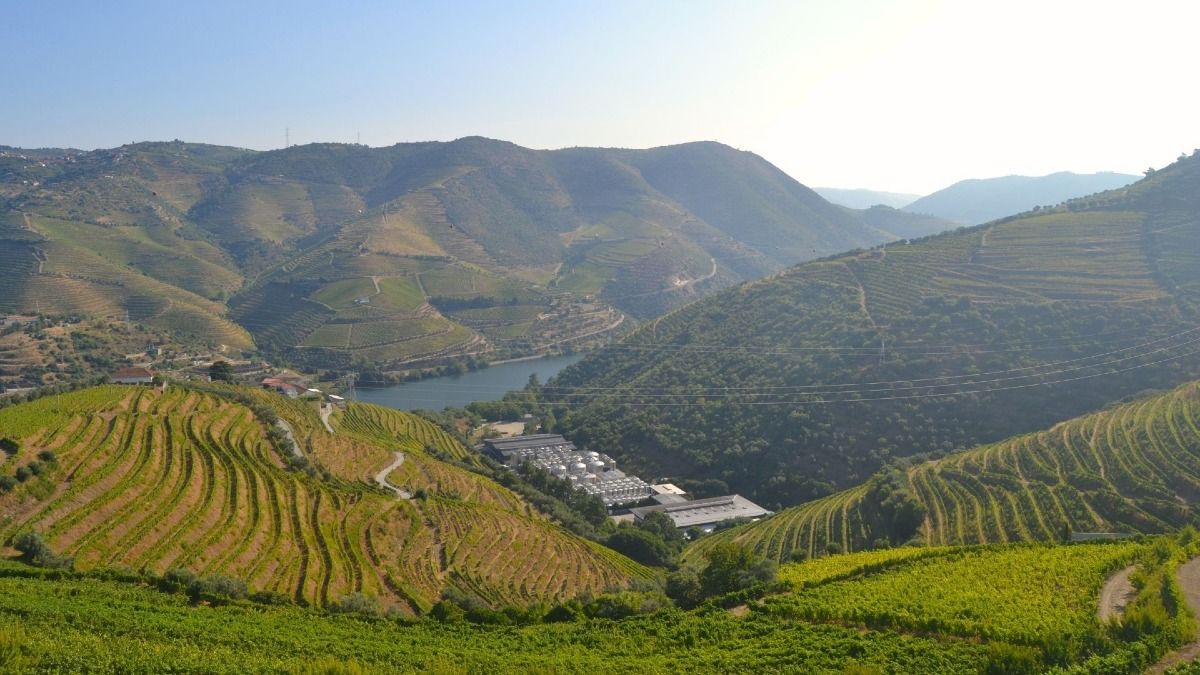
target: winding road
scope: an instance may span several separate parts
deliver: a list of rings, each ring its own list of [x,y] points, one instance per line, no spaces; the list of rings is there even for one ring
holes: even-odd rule
[[[1131,565],[1115,573],[1107,580],[1102,589],[1097,614],[1099,621],[1103,624],[1121,616],[1129,601],[1134,597],[1135,589],[1130,579],[1130,575],[1134,572],[1137,566]]]
[[[1186,604],[1194,615],[1200,616],[1200,557],[1196,557],[1181,565],[1175,574]],[[1191,642],[1187,643],[1179,649],[1166,655],[1157,663],[1145,672],[1160,674],[1179,664],[1194,661],[1200,654],[1200,635],[1196,635]]]
[[[375,481],[380,487],[393,492],[401,499],[409,500],[413,497],[409,492],[393,485],[387,481],[387,476],[393,471],[403,464],[405,457],[404,453],[397,451],[394,454],[394,462],[382,470],[375,476]]]

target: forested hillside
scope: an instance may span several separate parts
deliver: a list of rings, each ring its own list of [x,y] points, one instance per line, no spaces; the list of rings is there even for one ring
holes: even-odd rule
[[[893,457],[954,451],[1046,427],[1147,389],[1164,389],[1200,376],[1200,314],[1200,157],[1193,154],[1130,187],[983,226],[803,264],[767,279],[739,286],[650,322],[622,342],[578,362],[541,390],[541,400],[552,409],[560,429],[585,446],[612,453],[644,475],[724,482],[710,488],[744,492],[771,506],[796,504],[862,482]]]
[[[1200,520],[1200,383],[1190,383],[1167,394],[1140,399],[1036,432],[935,460],[889,468],[857,487],[781,512],[765,520],[700,540],[688,554],[695,557],[722,541],[735,541],[771,558],[785,560],[797,553],[812,557],[830,550],[852,550],[916,541],[931,545],[1065,540],[1071,532],[1165,533]]]
[[[397,411],[357,403],[332,417],[328,432],[314,406],[255,389],[228,387],[198,390],[173,385],[164,393],[151,388],[104,386],[44,398],[0,410],[0,542],[10,544],[21,533],[38,532],[56,554],[71,556],[77,569],[124,568],[163,574],[171,570],[236,579],[253,591],[322,607],[356,594],[369,596],[403,614],[425,613],[449,590],[491,607],[521,606],[624,586],[651,573],[637,563],[553,525],[507,488],[438,458],[478,461],[462,445],[428,421]]]
[[[139,144],[92,152],[0,150],[0,259],[10,273],[8,290],[0,296],[0,312],[78,314],[134,320],[202,342],[242,349],[256,347],[299,363],[345,365],[360,361],[391,368],[489,353],[529,353],[620,331],[624,317],[649,318],[712,291],[780,269],[788,264],[895,238],[851,213],[830,204],[756,155],[711,142],[644,150],[588,149],[537,151],[474,136],[447,143],[413,143],[373,149],[358,145],[318,144],[261,152],[177,142]]]

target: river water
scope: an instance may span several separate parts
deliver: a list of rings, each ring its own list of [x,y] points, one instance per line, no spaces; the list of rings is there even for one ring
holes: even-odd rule
[[[356,394],[357,400],[403,410],[425,409],[430,410],[440,410],[446,407],[461,407],[473,401],[498,400],[508,391],[523,388],[531,374],[536,374],[542,382],[582,358],[582,353],[500,364],[460,375],[446,376],[377,388],[358,387]]]

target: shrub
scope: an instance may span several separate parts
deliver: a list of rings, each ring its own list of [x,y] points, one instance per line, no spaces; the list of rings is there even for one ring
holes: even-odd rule
[[[15,488],[18,482],[14,477],[5,475],[6,476],[0,476],[0,494],[10,491]]]
[[[187,569],[181,568],[172,568],[165,573],[159,583],[160,588],[166,592],[179,592],[184,591],[190,588],[197,578],[194,572]]]
[[[50,450],[43,450],[38,453],[37,457],[43,462],[48,463],[52,463],[56,461],[56,455],[54,451]]]
[[[30,469],[27,466],[18,468],[15,473],[15,477],[17,481],[22,483],[27,481],[34,476]]]
[[[11,456],[16,454],[19,450],[20,446],[15,440],[8,438],[0,438],[0,451]]]
[[[188,594],[195,601],[201,600],[218,601],[244,599],[247,595],[247,588],[245,583],[241,580],[220,575],[209,575],[195,580],[188,586]]]
[[[20,559],[27,563],[42,567],[61,569],[71,569],[73,565],[73,558],[56,554],[49,546],[42,536],[36,532],[25,532],[18,535],[13,539],[12,546],[21,554]]]
[[[329,611],[335,613],[358,614],[377,616],[382,615],[382,609],[376,597],[357,592],[345,596],[328,606]]]

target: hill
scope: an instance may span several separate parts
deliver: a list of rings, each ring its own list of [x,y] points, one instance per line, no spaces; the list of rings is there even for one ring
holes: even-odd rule
[[[579,617],[564,622],[505,625],[425,621],[399,623],[376,616],[327,614],[305,609],[226,602],[211,607],[190,605],[185,595],[159,591],[133,574],[121,582],[0,562],[0,668],[13,669],[17,663],[33,672],[241,672],[466,673],[470,672],[657,673],[716,670],[745,673],[935,672],[939,673],[1036,672],[1071,664],[1080,673],[1136,673],[1183,639],[1188,620],[1176,602],[1179,591],[1172,574],[1191,544],[1162,539],[1137,543],[889,551],[837,556],[780,568],[784,586],[731,612],[714,606],[688,612],[666,608],[639,616]],[[1106,579],[1117,569],[1135,562],[1143,566],[1138,578],[1142,585],[1126,612],[1129,621],[1103,624],[1097,619],[1097,598]]]
[[[1016,176],[965,180],[915,200],[902,207],[904,211],[931,215],[961,224],[975,225],[1040,207],[1054,206],[1066,201],[1100,192],[1121,188],[1138,180],[1139,176],[1107,172],[1088,174],[1075,174],[1068,171],[1038,177]]]
[[[876,205],[866,209],[854,211],[855,216],[872,227],[886,232],[898,239],[909,239],[920,238],[957,228],[958,224],[941,218],[920,213],[912,213],[883,205]]]
[[[78,569],[121,568],[163,572],[180,567],[197,574],[229,576],[244,581],[251,589],[321,606],[357,593],[373,596],[400,613],[425,613],[448,588],[492,606],[519,606],[623,586],[650,573],[638,564],[549,523],[509,490],[433,455],[471,461],[473,455],[437,427],[415,416],[358,403],[332,417],[333,434],[326,430],[313,406],[255,389],[224,387],[201,391],[172,385],[165,393],[150,388],[105,386],[44,398],[0,410],[0,431],[7,440],[0,464],[0,543],[30,529],[41,533],[54,551],[73,556]],[[401,498],[375,483],[384,479],[419,498]],[[295,445],[269,425],[275,415],[287,428]]]
[[[831,544],[848,551],[913,539],[933,545],[1063,540],[1068,532],[1167,532],[1200,520],[1200,471],[1196,470],[1196,449],[1200,447],[1200,383],[1190,383],[1171,392],[1130,402],[1006,441],[880,473],[862,485],[779,513],[758,523],[720,533],[698,543],[698,552],[721,541],[736,541],[772,558],[785,559],[796,551],[815,557]]]
[[[11,285],[0,297],[0,312],[71,314],[128,319],[215,346],[266,351],[301,363],[343,366],[358,362],[396,369],[483,354],[530,353],[601,338],[627,325],[623,317],[648,318],[709,292],[813,257],[888,240],[890,236],[824,200],[756,155],[709,142],[642,150],[596,149],[535,150],[473,136],[448,143],[412,143],[374,149],[356,145],[316,144],[265,152],[177,142],[146,143],[90,152],[5,150],[0,159],[0,258],[11,272]]]
[[[635,473],[684,479],[695,491],[740,491],[771,507],[800,503],[863,482],[892,457],[963,449],[1046,427],[1147,389],[1169,387],[1200,377],[1195,345],[1200,289],[1196,252],[1200,229],[1200,156],[1191,156],[1155,173],[1133,186],[988,225],[803,264],[769,278],[725,291],[648,323],[620,343],[588,356],[541,389],[541,399],[563,431],[581,445],[614,454]]]
[[[814,187],[813,190],[827,200],[835,204],[857,210],[865,210],[877,205],[884,205],[895,209],[899,209],[919,199],[920,195],[914,194],[880,191],[865,189],[852,189],[821,187]]]

